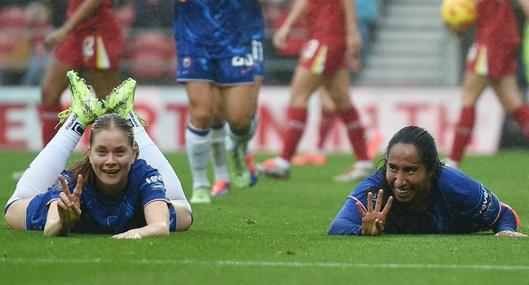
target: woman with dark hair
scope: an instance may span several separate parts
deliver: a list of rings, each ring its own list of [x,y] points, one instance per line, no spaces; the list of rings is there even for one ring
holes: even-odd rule
[[[385,152],[384,164],[376,172],[361,183],[350,195],[344,205],[330,225],[328,233],[332,235],[354,235],[377,236],[383,233],[402,234],[463,234],[492,229],[496,236],[523,237],[527,235],[517,232],[521,224],[516,212],[506,204],[500,202],[498,198],[480,183],[467,175],[452,168],[446,167],[440,162],[434,138],[425,130],[415,126],[408,126],[397,132],[390,141]]]
[[[33,161],[20,179],[12,196],[5,207],[5,220],[12,229],[43,230],[46,236],[66,235],[71,232],[86,233],[113,234],[114,238],[136,239],[144,237],[168,235],[170,231],[189,229],[192,222],[191,208],[184,195],[179,180],[174,171],[142,127],[133,111],[133,102],[136,82],[130,78],[113,90],[103,103],[94,97],[84,81],[71,71],[67,75],[72,98],[72,107],[65,113],[68,117],[55,136]],[[68,170],[63,170],[72,152],[79,141],[86,127],[93,123],[90,138],[90,145],[83,158]]]

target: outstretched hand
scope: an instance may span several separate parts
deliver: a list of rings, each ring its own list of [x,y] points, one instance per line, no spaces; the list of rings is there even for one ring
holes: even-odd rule
[[[505,231],[501,231],[496,233],[495,236],[498,237],[517,237],[515,238],[522,237],[526,237],[528,236],[524,234],[519,232],[506,230]]]
[[[60,194],[60,199],[57,203],[60,223],[62,224],[63,228],[70,229],[79,219],[81,214],[80,203],[81,193],[82,195],[83,180],[82,175],[78,175],[77,182],[76,186],[73,192],[74,193],[70,193],[66,180],[62,175],[59,175],[59,179],[61,186],[63,190]]]
[[[118,234],[112,236],[112,238],[117,239],[141,239],[142,237],[141,233],[140,233],[139,229],[134,229]]]
[[[362,216],[362,229],[361,234],[364,236],[377,236],[381,234],[384,229],[385,222],[390,210],[392,205],[393,197],[389,197],[384,207],[381,211],[383,197],[384,193],[382,189],[379,189],[375,205],[373,207],[373,202],[371,198],[371,192],[366,193],[368,197],[367,202],[367,210],[360,202],[356,202],[355,206]]]

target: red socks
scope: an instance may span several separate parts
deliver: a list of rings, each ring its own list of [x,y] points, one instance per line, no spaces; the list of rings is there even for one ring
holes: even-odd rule
[[[348,136],[356,156],[356,160],[359,161],[369,160],[367,153],[366,141],[365,134],[365,130],[360,121],[358,112],[357,112],[356,108],[352,107],[350,109],[346,110],[339,111],[339,115],[344,123],[347,131]]]
[[[513,112],[512,116],[516,119],[523,134],[529,138],[529,106],[525,105],[522,105],[517,109]]]
[[[58,116],[57,118],[58,113],[62,111],[62,105],[58,104],[59,105],[39,105],[38,109],[39,113],[39,118],[41,122],[42,138],[42,143],[43,147],[47,145],[50,140],[54,137],[58,130],[56,127],[58,123]]]
[[[307,119],[307,107],[289,107],[287,110],[287,123],[286,127],[283,132],[284,139],[283,148],[280,157],[286,160],[290,161],[294,154],[304,131]]]
[[[455,130],[455,134],[452,149],[449,158],[456,162],[460,161],[464,151],[466,147],[470,141],[475,122],[475,108],[476,107],[472,106],[462,108],[460,115],[459,121],[456,126]]]
[[[337,117],[337,113],[334,111],[328,111],[322,110],[321,115],[321,119],[319,129],[319,136],[317,144],[317,148],[318,150],[322,150],[327,137],[327,136],[332,128],[336,117]]]

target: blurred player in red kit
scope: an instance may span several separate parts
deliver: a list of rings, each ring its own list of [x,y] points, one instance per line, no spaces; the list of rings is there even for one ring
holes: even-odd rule
[[[309,40],[305,44],[301,52],[299,63],[292,81],[290,102],[287,111],[287,120],[284,136],[283,148],[279,157],[265,161],[261,166],[262,170],[266,175],[278,178],[288,178],[290,170],[290,163],[301,138],[307,122],[307,109],[308,101],[313,92],[322,86],[328,91],[337,108],[338,115],[346,125],[347,133],[356,156],[356,163],[346,174],[347,180],[352,181],[364,178],[373,171],[373,166],[367,155],[364,130],[358,112],[352,103],[349,94],[350,83],[349,74],[349,68],[357,63],[359,54],[362,44],[357,28],[356,11],[352,1],[346,0],[295,0],[286,20],[274,35],[274,45],[279,48],[285,46],[287,37],[292,27],[301,17],[305,12],[308,25]]]
[[[455,130],[454,140],[449,158],[446,165],[457,168],[462,158],[465,147],[469,144],[475,124],[475,106],[484,89],[488,86],[492,87],[506,113],[513,116],[526,136],[529,136],[529,107],[523,103],[523,98],[517,84],[516,78],[517,68],[517,58],[520,47],[520,34],[514,10],[511,1],[503,0],[478,0],[476,28],[474,41],[467,55],[466,70],[463,81],[462,109]],[[529,18],[529,1],[517,0],[526,18]]]
[[[44,44],[47,50],[54,50],[54,56],[46,70],[41,87],[41,103],[39,109],[42,131],[43,146],[47,144],[56,133],[57,117],[58,113],[63,110],[60,104],[61,95],[67,87],[66,73],[70,70],[85,71],[89,83],[99,98],[103,98],[111,92],[113,88],[119,84],[118,64],[124,49],[124,45],[121,30],[117,23],[112,10],[112,0],[69,0],[67,15],[65,23],[45,38]]]

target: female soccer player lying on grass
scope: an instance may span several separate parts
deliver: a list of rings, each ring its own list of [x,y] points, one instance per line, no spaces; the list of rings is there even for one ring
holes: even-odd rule
[[[329,230],[329,235],[354,235],[377,236],[383,233],[400,234],[458,234],[471,233],[491,229],[498,237],[527,237],[517,231],[521,223],[515,211],[507,205],[500,202],[496,196],[477,181],[459,171],[443,165],[440,161],[433,137],[424,129],[412,125],[402,129],[393,136],[386,149],[384,165],[375,173],[362,182],[351,194],[331,224]]]
[[[13,194],[5,207],[5,220],[12,229],[43,230],[47,236],[66,235],[71,232],[80,233],[110,233],[115,238],[139,238],[151,236],[166,236],[171,231],[188,229],[192,222],[191,208],[182,190],[180,182],[173,169],[139,123],[133,111],[133,101],[136,82],[130,78],[112,91],[103,104],[91,94],[83,79],[79,78],[75,72],[68,72],[67,76],[72,97],[72,105],[70,114],[56,135],[34,160],[19,181]],[[89,147],[84,158],[79,161],[69,170],[64,170],[68,159],[78,142],[85,128],[93,123]]]

